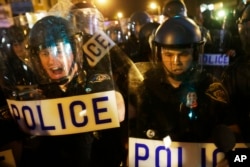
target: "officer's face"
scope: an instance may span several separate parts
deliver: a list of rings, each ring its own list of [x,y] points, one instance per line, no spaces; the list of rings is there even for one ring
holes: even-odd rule
[[[42,50],[39,52],[39,56],[41,61],[41,63],[44,69],[50,78],[54,80],[60,79],[69,75],[69,72],[72,65],[73,59],[73,55],[70,44],[58,43],[57,46],[53,46]]]
[[[190,67],[192,63],[193,59],[192,52],[193,54],[193,49],[190,48],[186,49],[175,49],[175,50],[163,48],[161,52],[161,55],[163,63],[166,69],[170,72],[175,75],[179,75],[187,71]]]
[[[27,54],[25,48],[25,43],[23,42],[18,42],[20,43],[17,42],[13,44],[13,49],[16,55],[20,58],[25,58],[26,54]]]

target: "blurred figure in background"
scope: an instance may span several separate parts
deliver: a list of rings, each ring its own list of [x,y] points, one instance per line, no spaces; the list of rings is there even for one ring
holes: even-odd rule
[[[96,132],[96,137],[93,146],[92,155],[93,161],[93,166],[110,166],[116,166],[121,164],[126,166],[127,148],[128,133],[127,128],[127,112],[125,112],[125,121],[121,122],[121,127]],[[83,47],[87,46],[89,40],[90,42],[93,38],[101,33],[101,37],[105,39],[111,40],[106,33],[104,35],[103,17],[98,17],[95,10],[98,10],[94,7],[89,7],[88,4],[84,4],[87,3],[83,1],[73,5],[70,11],[69,16],[72,23],[76,26],[81,37],[83,42]],[[113,40],[110,44],[110,50],[104,52],[106,56],[110,58],[112,73],[114,78],[114,82],[117,88],[121,93],[123,97],[125,102],[126,109],[127,111],[128,85],[128,73],[131,68],[135,68],[133,61],[129,57]],[[93,23],[91,27],[94,31],[89,30],[85,31],[84,27],[89,23]],[[99,63],[95,65],[93,69],[99,68],[99,64],[105,64],[106,59],[103,58]],[[89,66],[91,60],[87,54],[82,55],[88,60],[84,63],[88,62],[87,65]],[[85,20],[90,20],[86,23]],[[98,26],[94,29],[93,26]]]
[[[238,52],[239,50],[233,42],[237,42],[238,41],[233,41],[233,36],[231,31],[229,28],[229,21],[232,21],[229,14],[222,22],[221,22],[215,19],[213,15],[214,13],[215,12],[208,9],[206,9],[206,10],[202,12],[202,26],[208,30],[211,38],[211,40],[209,40],[205,43],[204,52],[204,56],[200,63],[202,63],[205,70],[209,72],[214,74],[217,78],[220,78],[223,71],[230,63],[234,59],[236,55],[236,51]]]
[[[166,19],[171,17],[178,16],[182,16],[187,17],[187,9],[184,1],[182,0],[169,0],[165,1],[165,2],[163,6],[162,13],[166,18]]]
[[[24,28],[25,27],[21,26],[14,25],[10,27],[3,30],[1,36],[2,45],[1,43],[2,54],[2,58],[6,61],[2,61],[1,72],[2,73],[7,76],[2,82],[3,86],[3,90],[6,94],[8,94],[11,92],[5,92],[6,91],[12,91],[9,89],[5,89],[6,87],[10,87],[14,88],[11,90],[17,90],[11,94],[15,95],[15,93],[18,98],[18,94],[21,89],[27,88],[33,85],[37,84],[37,82],[32,71],[30,64],[30,60],[28,55],[27,46],[27,40],[26,40],[29,32],[29,28],[28,27]],[[8,66],[13,68],[6,69],[4,68]]]
[[[231,113],[228,107],[228,97],[224,87],[214,76],[203,70],[198,61],[203,52],[203,48],[204,42],[199,28],[194,21],[186,17],[171,17],[161,24],[156,31],[153,42],[154,52],[154,65],[145,72],[143,82],[139,86],[137,92],[137,101],[135,122],[135,126],[130,128],[131,136],[148,139],[163,140],[167,137],[170,137],[172,141],[189,142],[212,142],[212,133],[215,127],[220,124],[225,124],[232,127],[236,126]]]
[[[136,61],[137,62],[147,62],[151,61],[152,57],[152,49],[150,44],[152,39],[152,37],[154,33],[160,24],[161,23],[155,22],[151,22],[147,23],[140,29],[139,34],[139,42],[138,55],[140,55]]]
[[[123,34],[121,26],[118,24],[114,25],[112,25],[108,27],[105,31],[108,36],[120,47],[123,48],[123,44],[125,40],[124,38],[124,34]]]
[[[10,23],[8,27],[1,28],[0,39],[1,37],[0,52],[0,73],[1,77],[0,82],[1,86],[0,91],[1,96],[0,117],[0,129],[1,133],[0,148],[1,151],[11,149],[17,167],[21,166],[21,160],[23,148],[23,139],[27,137],[27,136],[20,128],[17,123],[13,118],[10,112],[6,99],[17,99],[22,100],[21,95],[25,96],[29,96],[31,90],[33,86],[37,84],[34,73],[30,68],[30,64],[29,60],[28,53],[26,46],[27,42],[26,40],[30,29],[27,24],[20,24],[20,20],[26,19],[23,15],[17,17],[13,17],[9,18]],[[10,160],[3,155],[4,159],[0,163],[0,167],[1,165],[5,166],[4,162]]]
[[[143,58],[141,58],[141,56],[146,57],[146,56],[140,54],[138,48],[140,48],[139,33],[142,27],[147,23],[153,22],[151,17],[147,12],[143,11],[137,11],[133,13],[132,13],[129,19],[129,35],[128,40],[125,41],[124,46],[124,51],[129,57],[133,62],[137,62],[141,59],[145,59]]]
[[[250,108],[248,104],[250,99],[250,36],[249,32],[250,24],[250,5],[248,5],[242,13],[242,15],[240,18],[238,26],[240,38],[241,40],[242,48],[244,52],[243,54],[238,56],[234,62],[226,69],[222,75],[222,80],[228,91],[230,96],[230,101],[231,107],[237,114],[237,119],[241,129],[243,137],[243,142],[250,142],[250,128],[249,130],[250,123]]]
[[[217,29],[221,29],[222,26],[220,22],[215,19],[214,20],[213,12],[211,10],[207,9],[206,10],[202,12],[203,22],[203,26],[210,30]]]

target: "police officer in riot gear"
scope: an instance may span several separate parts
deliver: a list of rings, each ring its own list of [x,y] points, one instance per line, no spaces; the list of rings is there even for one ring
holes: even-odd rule
[[[124,49],[124,51],[129,57],[133,62],[138,62],[148,56],[145,56],[141,54],[139,49],[138,48],[140,47],[139,34],[141,29],[144,25],[148,23],[152,23],[152,19],[150,15],[147,12],[143,11],[137,11],[133,13],[132,13],[129,19],[129,38],[124,43],[123,51]]]
[[[111,45],[104,51],[106,56],[98,63],[95,65],[90,67],[91,70],[101,69],[105,67],[107,63],[104,63],[110,60],[111,64],[112,73],[115,79],[114,81],[117,89],[121,92],[126,104],[127,100],[127,88],[128,76],[127,74],[133,63],[123,51],[105,34],[103,34],[104,27],[103,26],[103,17],[99,11],[92,5],[88,5],[87,6],[88,2],[83,1],[73,5],[69,13],[69,17],[72,23],[75,24],[82,39],[83,43],[83,48],[87,48],[85,46],[97,35],[104,39],[108,39]],[[125,147],[127,140],[127,136],[126,121],[123,121],[120,128],[116,128],[104,130],[99,131],[95,132],[95,137],[93,145],[92,154],[92,166],[111,166],[118,166],[122,163],[126,166],[126,157],[127,151]],[[88,58],[90,54],[84,52],[82,57]],[[88,25],[85,24],[92,24]],[[86,65],[89,66],[89,64]]]
[[[105,31],[108,36],[120,47],[122,48],[123,47],[123,43],[125,39],[124,36],[124,34],[123,34],[121,26],[119,24],[117,25],[112,25],[108,27]]]
[[[143,11],[139,11],[132,13],[132,14],[129,19],[129,23],[131,34],[132,35],[136,37],[138,40],[138,35],[139,31],[143,25],[147,23],[152,21],[151,17],[150,16],[147,12]]]
[[[30,33],[29,39],[30,43],[30,53],[32,62],[40,84],[39,88],[45,97],[43,98],[52,98],[65,97],[73,95],[86,93],[85,84],[86,86],[86,72],[82,70],[82,52],[78,47],[80,46],[78,41],[75,37],[75,31],[65,19],[53,16],[48,16],[38,21],[33,27]],[[43,166],[47,165],[50,166],[56,165],[65,166],[90,166],[90,160],[91,144],[93,140],[93,137],[91,133],[81,133],[79,134],[56,136],[38,136],[28,139],[25,143],[25,147],[22,162],[22,166],[35,166]]]
[[[12,98],[16,99],[20,98],[19,94],[24,88],[27,90],[34,85],[38,84],[37,83],[30,65],[27,48],[27,41],[26,41],[29,31],[28,25],[23,26],[13,25],[9,27],[2,30],[1,35],[1,59],[5,60],[1,62],[1,68],[0,73],[6,77],[0,79],[2,86],[7,98]],[[12,87],[12,89],[6,88],[8,87]],[[10,66],[12,68],[6,68]]]
[[[136,109],[135,126],[130,129],[131,135],[140,138],[163,140],[166,136],[170,136],[172,141],[193,142],[206,142],[211,141],[212,132],[214,127],[218,124],[224,123],[229,125],[233,122],[226,121],[230,114],[228,111],[228,100],[227,93],[222,84],[215,79],[212,75],[203,71],[198,61],[202,55],[203,47],[203,43],[199,27],[190,19],[186,17],[173,17],[168,19],[159,26],[154,34],[153,47],[154,65],[145,72],[142,84],[138,86],[138,96]],[[215,93],[220,91],[220,94]]]
[[[205,45],[204,49],[204,53],[207,55],[203,57],[205,58],[203,62],[204,67],[208,72],[213,73],[216,77],[220,78],[223,71],[233,60],[233,58],[237,55],[236,50],[238,52],[236,45],[233,44],[233,42],[237,42],[237,40],[233,38],[232,32],[228,29],[227,30],[226,22],[222,23],[217,20],[213,17],[213,11],[211,11],[207,9],[202,13],[203,21],[202,25],[209,30],[209,33],[211,37],[211,41],[208,41]],[[224,21],[228,21],[226,18]]]
[[[139,62],[146,62],[151,60],[152,56],[152,52],[150,44],[151,44],[152,37],[154,32],[160,24],[157,22],[150,22],[148,23],[147,23],[140,29],[139,34],[139,42],[138,55],[139,55],[136,61]]]
[[[250,44],[249,40],[250,40],[249,32],[250,10],[250,5],[248,4],[242,13],[242,15],[239,20],[238,28],[241,42],[242,44],[243,54],[237,57],[233,64],[232,64],[226,69],[222,75],[222,80],[229,93],[230,97],[230,102],[231,107],[237,114],[237,120],[241,130],[243,138],[243,142],[250,142],[250,132],[249,128],[250,122],[249,113],[250,115],[250,109],[248,104],[250,97],[249,89],[250,87],[249,83],[250,77],[249,78],[250,68],[250,49],[249,51]]]
[[[162,13],[166,18],[177,16],[182,16],[187,17],[187,9],[185,4],[183,0],[168,0],[164,3]]]
[[[27,101],[27,107],[33,104],[31,100],[41,100],[38,105],[40,108],[38,112],[40,114],[39,119],[33,115],[34,111],[30,107],[31,120],[25,115],[16,115],[12,118],[16,119],[21,129],[28,133],[28,137],[24,139],[24,145],[21,162],[21,166],[27,167],[32,166],[91,166],[91,159],[92,145],[94,137],[92,132],[81,131],[84,127],[79,125],[86,122],[86,117],[72,112],[72,108],[67,110],[62,106],[60,110],[60,116],[54,115],[56,110],[51,107],[47,110],[43,107],[43,102],[49,102],[53,103],[53,99],[58,99],[58,104],[67,97],[68,101],[77,95],[91,95],[93,93],[114,90],[113,82],[110,68],[105,64],[106,68],[92,70],[85,66],[84,68],[84,59],[82,49],[82,42],[74,26],[67,20],[63,18],[54,16],[46,16],[35,23],[30,32],[29,37],[29,45],[31,68],[37,79],[37,86],[33,88],[40,91],[35,91],[21,99],[15,99],[18,104]],[[117,111],[122,108],[124,111],[123,101],[120,94],[116,92],[115,96],[118,107]],[[61,122],[62,130],[57,126],[48,126],[47,122],[52,120],[51,124],[56,125],[58,121]],[[68,120],[74,125],[74,127],[69,128]],[[38,92],[40,96],[34,96],[34,92]],[[71,114],[66,114],[69,110],[71,110]],[[7,69],[12,67],[5,66]],[[6,77],[1,75],[1,78]],[[85,121],[82,122],[83,117]]]
[[[74,4],[70,9],[69,13],[70,21],[75,25],[79,32],[83,32],[84,34],[88,34],[92,35],[97,31],[104,30],[104,17],[100,11],[98,10],[94,4],[87,1],[82,1]]]
[[[25,60],[28,56],[27,51],[25,47],[26,42],[25,40],[29,31],[28,25],[17,26],[16,21],[21,21],[18,19],[24,19],[23,16],[20,16],[9,19],[14,19],[14,26],[12,23],[9,27],[1,28],[0,36],[1,40],[0,45],[0,76],[0,97],[0,131],[1,135],[0,144],[1,159],[0,166],[6,164],[13,155],[14,163],[19,167],[22,154],[23,140],[27,135],[21,131],[17,123],[13,118],[10,112],[6,98],[7,99],[20,99],[21,95],[26,96],[33,85],[37,83],[32,71],[29,67],[29,62]],[[7,151],[11,150],[10,158],[1,151]]]

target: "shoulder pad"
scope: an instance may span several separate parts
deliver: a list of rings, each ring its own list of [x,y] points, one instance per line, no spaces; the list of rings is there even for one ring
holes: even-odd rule
[[[111,77],[107,74],[103,74],[97,73],[99,74],[95,74],[92,76],[91,77],[89,82],[91,83],[102,82],[106,80],[111,80]]]

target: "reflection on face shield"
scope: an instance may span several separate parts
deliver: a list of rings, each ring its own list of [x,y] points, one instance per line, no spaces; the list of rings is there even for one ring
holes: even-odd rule
[[[104,24],[104,19],[102,15],[97,9],[93,8],[86,8],[84,9],[76,9],[71,12],[70,18],[72,23],[76,26],[78,30],[84,33],[90,34],[92,35],[97,31],[103,30]]]
[[[39,52],[39,57],[43,68],[46,72],[49,77],[53,80],[58,80],[68,76],[73,67],[72,66],[73,62],[73,58],[74,58],[70,44],[68,43],[65,44],[61,42],[62,43],[57,43],[57,46],[53,46],[43,49]],[[72,76],[74,73],[73,71]]]

